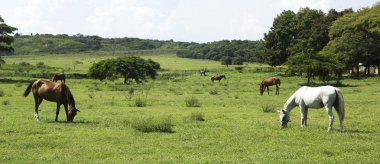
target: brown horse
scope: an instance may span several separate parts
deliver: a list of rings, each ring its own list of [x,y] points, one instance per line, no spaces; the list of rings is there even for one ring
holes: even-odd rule
[[[38,80],[30,83],[24,92],[23,96],[26,97],[29,95],[30,91],[32,91],[34,96],[35,104],[35,118],[38,122],[39,118],[38,111],[38,108],[42,101],[44,99],[48,101],[55,102],[57,103],[56,116],[55,120],[57,123],[60,107],[63,103],[65,109],[67,120],[67,122],[71,122],[75,119],[74,118],[77,113],[77,111],[80,112],[75,106],[75,101],[72,94],[66,84],[62,83],[56,83],[45,80]],[[70,108],[68,110],[68,106],[69,104]]]
[[[269,86],[277,85],[276,86],[276,95],[279,95],[279,89],[280,83],[281,83],[279,78],[275,77],[272,77],[265,79],[261,82],[260,87],[260,93],[262,96],[265,90],[265,88],[267,88],[268,94],[269,96]]]
[[[220,80],[224,78],[225,80],[226,78],[226,76],[224,75],[217,75],[212,77],[211,76],[211,81],[214,82],[214,80],[218,80],[220,83]]]
[[[54,74],[52,81],[54,82],[58,82],[56,81],[61,80],[62,83],[62,80],[64,84],[65,82],[65,78],[66,80],[65,74],[56,74],[55,76]]]

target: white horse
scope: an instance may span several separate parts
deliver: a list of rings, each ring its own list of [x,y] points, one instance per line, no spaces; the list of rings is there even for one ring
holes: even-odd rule
[[[299,89],[291,96],[289,98],[284,105],[284,109],[280,113],[280,119],[282,127],[283,128],[287,127],[287,123],[288,123],[290,119],[289,117],[289,113],[295,106],[299,106],[301,114],[301,127],[307,126],[307,118],[308,108],[320,108],[325,107],[329,117],[330,122],[329,124],[328,131],[332,130],[332,126],[334,118],[332,111],[332,107],[333,105],[338,114],[340,123],[340,131],[343,132],[343,123],[345,111],[344,104],[344,99],[341,91],[337,88],[330,86],[312,87],[308,87],[304,86]]]

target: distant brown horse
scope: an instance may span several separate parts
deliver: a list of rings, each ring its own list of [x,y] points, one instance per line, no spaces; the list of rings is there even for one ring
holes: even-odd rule
[[[38,81],[31,82],[28,86],[24,92],[23,96],[26,97],[29,95],[30,91],[34,92],[33,93],[34,98],[35,102],[35,118],[38,122],[39,118],[38,111],[38,108],[42,101],[44,99],[48,101],[55,102],[57,103],[56,116],[55,120],[57,123],[60,107],[63,103],[64,106],[67,119],[67,122],[71,122],[75,119],[74,118],[77,113],[77,111],[80,112],[75,106],[75,101],[72,94],[66,84],[62,83],[56,83],[45,80],[36,80]],[[68,106],[69,104],[70,108],[68,110]]]
[[[262,96],[265,90],[265,88],[267,88],[268,94],[269,96],[269,86],[277,85],[276,86],[276,95],[279,95],[279,89],[280,83],[281,83],[279,78],[275,77],[272,77],[265,79],[261,82],[260,87],[260,93]]]
[[[226,76],[224,75],[217,75],[212,77],[211,76],[211,81],[214,82],[214,80],[218,80],[220,83],[220,80],[224,78],[225,80],[226,78]]]
[[[55,76],[54,74],[52,81],[54,82],[58,82],[56,81],[61,80],[62,83],[62,80],[65,84],[65,78],[66,80],[65,74],[56,74]]]

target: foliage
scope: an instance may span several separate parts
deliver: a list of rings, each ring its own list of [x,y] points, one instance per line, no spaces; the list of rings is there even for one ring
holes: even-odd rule
[[[296,15],[292,10],[284,11],[274,19],[273,25],[268,33],[265,33],[263,41],[266,48],[266,55],[262,57],[269,65],[273,66],[277,66],[283,64],[287,59],[290,55],[290,51],[288,49],[294,41],[295,33],[296,33],[295,28],[296,21],[295,19]]]
[[[120,76],[124,76],[124,84],[128,83],[129,79],[134,79],[138,84],[147,77],[145,76],[149,76],[153,79],[155,79],[157,74],[156,70],[160,69],[160,64],[150,59],[146,60],[142,58],[138,57],[119,57],[115,59],[106,59],[92,65],[89,70],[89,75],[93,78],[101,80],[107,79],[114,80]]]
[[[269,105],[267,104],[262,106],[262,111],[265,113],[276,113],[276,109],[274,105]]]
[[[201,103],[199,101],[196,97],[193,96],[189,98],[186,100],[186,106],[189,107],[201,107]]]
[[[192,112],[191,117],[192,120],[197,121],[205,121],[204,116],[201,112],[197,111],[198,112]]]
[[[155,40],[123,37],[125,38],[102,38],[98,36],[87,36],[82,34],[78,34],[71,36],[64,34],[55,35],[49,34],[37,34],[25,35],[17,33],[15,36],[15,41],[14,45],[16,54],[44,53],[53,53],[62,54],[83,52],[104,51],[122,51],[145,50],[159,50],[157,49],[170,50],[183,49],[195,43],[179,42],[173,42],[172,40],[166,41]]]
[[[267,54],[263,56],[265,60],[269,65],[276,66],[284,64],[288,65],[288,72],[292,74],[297,73],[301,75],[305,74],[308,79],[308,85],[313,76],[319,76],[320,79],[327,80],[333,75],[340,76],[342,73],[342,66],[336,58],[331,58],[326,55],[318,53],[328,44],[329,40],[328,32],[331,24],[334,21],[345,14],[352,12],[352,10],[346,10],[339,12],[332,10],[326,15],[322,12],[324,11],[307,8],[302,8],[296,14],[291,11],[285,11],[275,18],[273,26],[269,32],[264,35],[264,42],[267,49]]]
[[[177,51],[176,55],[179,57],[191,58],[196,59],[208,59],[212,60],[221,61],[223,65],[232,65],[230,64],[240,65],[244,62],[255,62],[260,60],[259,55],[263,50],[264,47],[262,46],[260,41],[236,40],[228,41],[230,40],[224,40],[220,41],[217,41],[209,43],[199,44],[194,44],[186,48],[187,49]]]
[[[354,67],[358,68],[360,63],[369,68],[370,65],[380,65],[380,13],[380,4],[376,4],[371,8],[365,8],[355,13],[347,14],[340,18],[335,21],[330,28],[329,37],[330,35],[331,40],[328,44],[323,50],[324,54],[339,61],[344,64],[346,69],[353,69]],[[357,76],[359,76],[359,71],[357,71]]]
[[[14,49],[11,44],[14,40],[14,37],[10,35],[17,30],[17,28],[10,26],[6,24],[5,23],[2,17],[0,15],[0,55],[12,53],[14,50]],[[1,69],[1,65],[5,63],[5,61],[1,59],[1,55],[0,57],[0,67]]]
[[[145,99],[138,97],[137,99],[136,97],[135,104],[133,104],[137,107],[145,107],[147,104]]]
[[[159,119],[151,117],[147,117],[149,118],[140,118],[133,121],[132,126],[135,129],[139,131],[147,133],[152,132],[164,132],[169,133],[173,132],[172,128],[173,126],[171,118],[169,117]]]

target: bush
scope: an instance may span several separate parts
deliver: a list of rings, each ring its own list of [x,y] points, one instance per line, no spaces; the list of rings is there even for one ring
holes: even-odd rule
[[[193,112],[191,116],[191,119],[195,121],[205,121],[203,114],[200,112]]]
[[[193,96],[193,97],[190,98],[186,100],[186,106],[189,107],[200,107],[201,105],[198,99]]]
[[[10,101],[9,100],[5,100],[1,103],[5,106],[10,105]]]
[[[217,95],[218,94],[218,90],[214,88],[215,89],[210,90],[209,93],[211,95]]]
[[[173,132],[172,127],[173,125],[170,117],[168,117],[161,119],[154,119],[151,117],[147,118],[140,118],[132,122],[132,127],[137,130],[145,133],[154,132],[162,132],[171,133]]]
[[[144,107],[148,104],[146,104],[146,100],[145,100],[141,98],[137,98],[135,101],[135,106],[138,107]]]
[[[272,105],[264,105],[262,108],[263,112],[268,113],[275,113],[276,111],[275,107]]]

